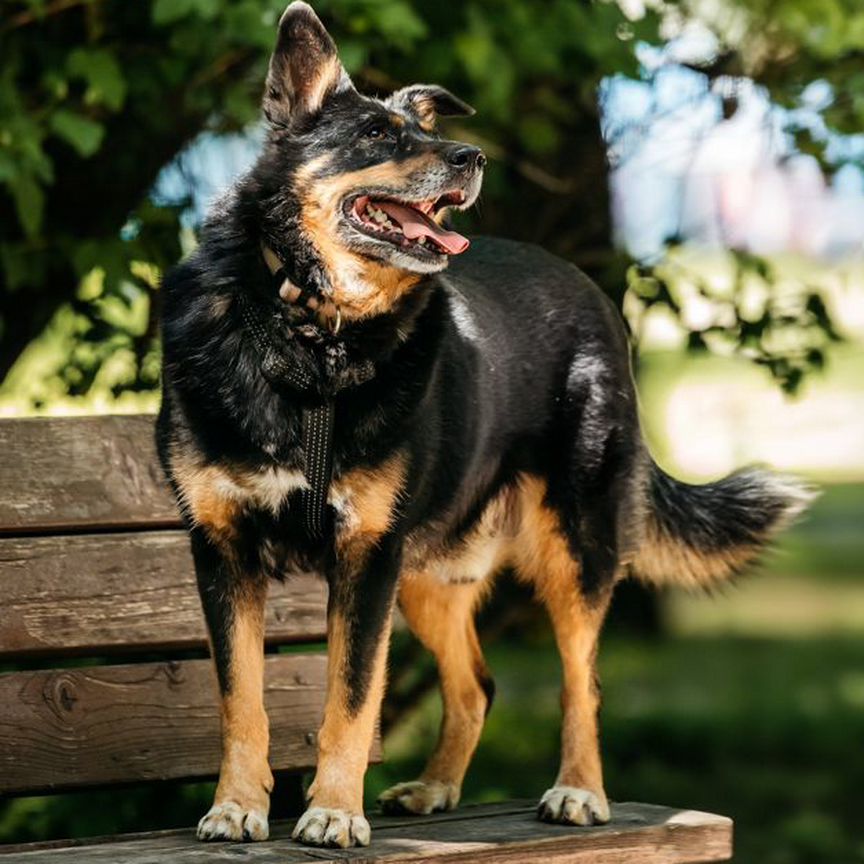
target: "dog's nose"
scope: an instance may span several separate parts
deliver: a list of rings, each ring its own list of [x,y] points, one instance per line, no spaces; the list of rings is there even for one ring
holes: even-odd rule
[[[470,145],[464,145],[460,144],[450,148],[447,152],[445,158],[448,164],[455,168],[462,170],[473,168],[482,169],[487,160],[485,154],[477,147]]]

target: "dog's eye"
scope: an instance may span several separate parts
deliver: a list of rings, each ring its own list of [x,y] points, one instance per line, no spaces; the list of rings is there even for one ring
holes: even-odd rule
[[[381,140],[389,136],[389,129],[387,125],[383,123],[376,123],[367,128],[364,133],[364,137],[373,140]]]

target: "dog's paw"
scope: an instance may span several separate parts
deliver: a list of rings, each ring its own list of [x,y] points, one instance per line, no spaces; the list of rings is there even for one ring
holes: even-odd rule
[[[206,841],[230,840],[239,841],[260,841],[268,839],[269,831],[267,815],[263,810],[244,808],[232,801],[214,805],[199,822],[197,830],[198,839]]]
[[[567,786],[555,786],[545,792],[538,806],[538,818],[546,822],[587,826],[607,823],[610,819],[610,810],[605,795],[595,793],[585,789]]]
[[[292,832],[293,839],[306,845],[347,848],[354,846],[369,846],[371,835],[369,823],[363,815],[342,810],[311,806],[301,817]]]
[[[434,781],[417,780],[397,784],[383,792],[378,799],[378,803],[385,814],[403,814],[407,813],[425,815],[439,811],[446,811],[455,808],[459,801],[460,789],[453,784]]]

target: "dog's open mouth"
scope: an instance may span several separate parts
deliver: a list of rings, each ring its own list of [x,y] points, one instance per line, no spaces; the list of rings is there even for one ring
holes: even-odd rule
[[[362,194],[346,202],[345,211],[354,226],[366,234],[389,242],[416,253],[425,253],[455,255],[463,252],[469,247],[469,240],[457,232],[442,228],[432,217],[445,207],[462,204],[466,199],[463,191],[448,193],[437,198],[421,201],[410,201],[393,198]]]

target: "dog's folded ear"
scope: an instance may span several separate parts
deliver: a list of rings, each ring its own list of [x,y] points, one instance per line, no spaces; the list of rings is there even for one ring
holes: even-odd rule
[[[280,19],[276,46],[270,61],[263,101],[263,110],[269,121],[276,126],[289,126],[299,118],[317,112],[329,95],[354,87],[339,59],[335,43],[311,7],[306,2],[291,2]]]
[[[393,107],[409,111],[415,114],[423,127],[430,129],[434,127],[437,116],[470,116],[476,113],[474,108],[444,88],[437,85],[415,84],[394,92],[387,101]]]

